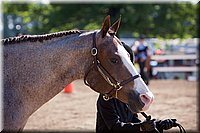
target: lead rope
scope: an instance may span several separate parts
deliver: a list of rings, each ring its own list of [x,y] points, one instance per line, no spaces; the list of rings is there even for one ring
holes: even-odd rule
[[[147,116],[147,114],[143,112],[140,113],[147,119],[145,120],[149,121],[151,119],[151,115]],[[160,133],[156,127],[154,129],[155,133]]]
[[[186,133],[186,131],[181,124],[177,123],[174,118],[174,127],[178,127],[180,131],[180,133]],[[150,114],[149,117],[145,112],[141,112],[141,114],[145,117],[147,121],[151,119],[151,118]],[[155,131],[156,133],[160,133],[156,127],[155,126]]]
[[[180,133],[186,133],[185,128],[184,130],[183,126],[178,123],[175,123],[177,127],[178,126],[180,130]]]

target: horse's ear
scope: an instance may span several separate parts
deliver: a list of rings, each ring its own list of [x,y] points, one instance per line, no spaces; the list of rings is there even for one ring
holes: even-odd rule
[[[106,35],[110,27],[110,15],[109,15],[107,16],[106,16],[103,22],[101,31],[100,32],[102,36],[103,39]]]
[[[110,28],[111,32],[112,31],[116,34],[119,28],[121,20],[121,15],[120,17]]]

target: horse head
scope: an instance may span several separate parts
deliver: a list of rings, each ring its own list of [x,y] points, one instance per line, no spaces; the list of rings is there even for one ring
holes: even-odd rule
[[[111,27],[110,24],[110,16],[108,16],[104,19],[101,30],[93,34],[93,43],[92,54],[94,58],[93,65],[89,70],[86,77],[86,81],[89,86],[95,91],[104,95],[104,100],[108,100],[111,98],[116,98],[123,102],[128,104],[130,109],[134,112],[139,112],[147,110],[152,102],[154,97],[152,93],[139,75],[130,59],[129,54],[125,49],[122,44],[120,40],[116,36],[118,29],[120,24],[121,18],[116,21]]]

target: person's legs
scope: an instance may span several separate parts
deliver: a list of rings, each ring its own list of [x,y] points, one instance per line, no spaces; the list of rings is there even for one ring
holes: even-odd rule
[[[144,70],[145,66],[145,61],[139,61],[138,64],[139,64],[140,72],[141,77],[148,86],[149,81],[148,83],[148,78],[147,74]]]

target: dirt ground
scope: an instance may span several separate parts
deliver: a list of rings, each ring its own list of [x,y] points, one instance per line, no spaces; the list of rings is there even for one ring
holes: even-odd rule
[[[25,131],[95,131],[96,117],[96,102],[98,94],[90,89],[84,85],[82,80],[78,80],[73,83],[73,92],[68,94],[63,92],[60,93],[55,97],[43,106],[30,117],[25,127]],[[151,107],[146,113],[151,114],[155,118],[159,119],[170,118],[176,118],[183,126],[187,130],[197,130],[198,120],[198,114],[199,112],[197,104],[197,87],[197,82],[192,81],[178,80],[151,80],[149,87],[155,95],[155,99]],[[178,131],[178,128],[175,128],[169,131]],[[139,116],[143,119],[141,115]]]

